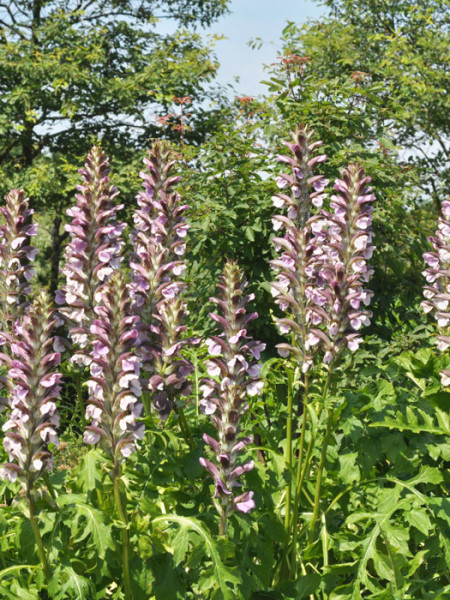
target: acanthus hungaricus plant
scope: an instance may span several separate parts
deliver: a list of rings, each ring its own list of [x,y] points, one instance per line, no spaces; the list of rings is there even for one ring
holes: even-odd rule
[[[142,391],[140,380],[141,359],[133,353],[138,339],[138,327],[139,317],[132,314],[129,291],[122,275],[119,270],[97,292],[98,305],[94,308],[95,317],[91,323],[90,330],[92,350],[89,357],[91,377],[87,383],[89,390],[88,405],[86,409],[86,419],[91,421],[84,434],[83,441],[88,444],[99,444],[111,458],[112,466],[111,478],[113,482],[115,503],[118,515],[123,524],[122,535],[122,558],[123,580],[126,600],[132,599],[129,559],[129,540],[127,528],[128,520],[126,506],[120,488],[123,462],[136,450],[136,441],[144,437],[144,424],[138,421],[143,408],[140,398]]]
[[[331,197],[330,206],[333,212],[323,210],[311,216],[311,206],[321,208],[327,196],[325,189],[328,182],[322,175],[313,175],[312,168],[327,159],[325,154],[313,156],[322,143],[313,140],[314,132],[303,124],[292,134],[293,143],[286,143],[293,156],[280,156],[278,160],[291,166],[291,174],[283,173],[277,179],[278,188],[289,190],[291,194],[279,193],[273,197],[274,206],[287,209],[287,216],[277,215],[273,216],[274,230],[284,228],[286,232],[283,238],[273,238],[276,249],[281,252],[280,258],[270,262],[277,272],[277,280],[272,283],[272,292],[278,305],[287,312],[287,317],[276,319],[280,332],[291,335],[291,343],[278,344],[279,355],[286,357],[291,355],[295,371],[302,370],[303,376],[298,378],[290,376],[288,387],[286,462],[289,470],[293,465],[294,403],[294,394],[303,405],[297,457],[297,469],[294,488],[289,482],[286,488],[285,525],[292,537],[290,551],[288,545],[280,565],[282,575],[296,576],[298,521],[304,482],[308,475],[314,444],[310,424],[309,443],[305,449],[311,370],[315,356],[320,349],[323,353],[323,361],[327,367],[327,377],[322,392],[323,402],[319,411],[323,410],[338,358],[345,349],[356,351],[361,340],[358,332],[362,326],[370,323],[370,313],[364,308],[369,304],[372,294],[361,285],[369,280],[372,270],[367,264],[373,252],[371,227],[373,194],[367,184],[370,180],[359,166],[351,165],[343,171],[343,179],[337,180],[334,187],[339,194]],[[333,431],[334,409],[332,405],[326,411],[326,425],[317,472],[313,503],[313,512],[309,525],[309,542],[313,543],[320,506],[321,485],[328,444]],[[301,396],[296,390],[302,388]]]
[[[145,384],[151,393],[153,403],[161,418],[166,419],[174,406],[176,396],[190,394],[190,385],[187,379],[193,368],[191,363],[180,355],[180,350],[188,341],[182,339],[186,309],[179,295],[186,285],[180,278],[186,267],[182,258],[185,252],[185,239],[188,229],[185,216],[188,206],[181,203],[180,194],[172,188],[181,178],[170,174],[175,163],[172,152],[164,143],[155,143],[144,162],[147,170],[141,173],[144,190],[138,196],[139,209],[135,210],[134,217],[136,229],[133,234],[134,254],[131,264],[133,279],[130,287],[133,298],[133,308],[139,317],[140,339],[139,352],[143,362],[143,370],[147,375]]]
[[[434,251],[427,252],[423,255],[428,267],[423,273],[428,284],[424,289],[425,300],[421,304],[424,311],[433,313],[438,326],[437,347],[444,353],[450,346],[450,200],[445,200],[442,205],[442,210],[438,220],[438,226],[435,236],[430,236],[429,240],[433,246]],[[450,370],[445,369],[440,372],[442,385],[450,388]]]
[[[247,513],[254,509],[253,491],[245,492],[235,496],[233,488],[240,487],[239,478],[254,467],[253,460],[240,465],[239,454],[252,440],[251,436],[240,437],[241,422],[248,408],[247,397],[260,394],[263,384],[259,377],[260,367],[258,360],[266,345],[257,341],[251,340],[247,334],[248,324],[258,316],[255,312],[247,314],[247,305],[255,296],[246,293],[247,284],[244,280],[236,262],[228,261],[225,266],[220,286],[221,298],[210,298],[219,308],[221,314],[209,314],[222,330],[221,335],[211,337],[207,342],[210,356],[207,365],[208,374],[212,377],[203,381],[201,387],[203,398],[200,402],[200,407],[205,414],[211,416],[218,433],[218,440],[204,433],[203,440],[215,453],[215,463],[205,458],[199,460],[213,477],[215,486],[214,504],[221,517],[220,524],[220,534],[225,535],[228,516],[235,510]]]
[[[54,350],[54,345],[58,345],[58,340],[51,336],[55,324],[54,313],[51,300],[46,292],[42,292],[30,307],[26,315],[14,324],[14,336],[8,335],[8,340],[11,345],[12,358],[3,352],[0,356],[0,360],[9,367],[7,383],[10,391],[8,400],[9,416],[2,429],[6,432],[3,444],[11,461],[0,466],[0,477],[12,481],[19,480],[25,492],[29,509],[29,515],[45,577],[48,581],[51,573],[41,536],[35,510],[35,485],[43,474],[52,470],[53,464],[52,445],[59,445],[57,430],[59,419],[56,402],[61,392],[61,374],[54,370],[59,363],[62,355]]]
[[[83,184],[79,185],[76,204],[73,208],[67,210],[67,214],[72,217],[72,223],[65,226],[71,237],[65,253],[65,265],[62,272],[66,275],[66,283],[64,288],[56,293],[56,301],[62,305],[60,312],[68,322],[70,329],[70,336],[75,345],[83,349],[89,346],[89,328],[95,317],[95,307],[99,302],[100,288],[120,265],[123,243],[121,236],[126,224],[116,221],[116,214],[124,205],[114,205],[113,201],[119,192],[109,181],[109,161],[100,147],[94,147],[88,155],[84,169],[80,170],[83,178]],[[88,364],[86,354],[80,353],[73,356],[72,361]]]

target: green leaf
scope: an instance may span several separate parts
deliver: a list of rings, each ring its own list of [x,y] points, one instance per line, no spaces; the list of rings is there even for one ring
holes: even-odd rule
[[[405,512],[405,517],[408,522],[415,527],[421,532],[427,535],[432,528],[432,524],[428,514],[425,510],[421,509],[413,509]]]
[[[8,575],[13,574],[20,571],[24,569],[31,569],[29,570],[38,569],[42,569],[41,565],[29,565],[24,564],[20,565],[14,565],[6,568],[0,571],[0,580],[8,576]]]
[[[240,583],[240,578],[233,573],[229,568],[225,566],[221,560],[217,546],[213,540],[203,527],[196,519],[175,515],[163,515],[152,520],[153,525],[163,522],[170,522],[177,523],[180,527],[194,530],[203,540],[213,564],[214,574],[217,584],[217,588],[213,598],[228,600],[232,600],[236,597],[232,590],[227,584],[234,585]]]
[[[280,591],[289,598],[294,598],[297,600],[302,600],[309,597],[311,595],[317,590],[321,582],[321,576],[315,573],[300,576],[295,582],[290,582],[279,587]]]
[[[346,484],[351,484],[360,481],[360,470],[356,463],[358,456],[357,451],[352,453],[346,453],[340,454],[338,458],[340,463],[339,478]]]
[[[89,599],[95,590],[93,583],[86,578],[80,575],[70,566],[63,566],[57,568],[49,584],[49,591],[53,600],[65,600],[69,598],[76,600]]]
[[[111,525],[106,523],[106,518],[103,512],[83,502],[84,498],[73,494],[67,494],[58,498],[58,503],[62,506],[72,505],[73,511],[73,518],[71,524],[71,530],[77,544],[90,537],[91,537],[97,551],[99,558],[104,559],[108,549],[114,550],[115,545],[112,536]]]
[[[87,491],[92,491],[100,486],[104,475],[99,467],[101,464],[106,462],[104,454],[99,449],[92,449],[84,455],[77,470],[77,476],[78,474],[77,482],[81,488]]]

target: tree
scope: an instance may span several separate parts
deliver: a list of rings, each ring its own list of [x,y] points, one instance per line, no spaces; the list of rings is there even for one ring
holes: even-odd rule
[[[210,46],[205,46],[194,28],[199,25],[207,25],[225,12],[228,0],[34,0],[0,1],[0,171],[4,191],[13,186],[25,187],[32,196],[32,205],[47,208],[46,224],[50,231],[52,290],[57,286],[59,260],[64,237],[61,228],[63,210],[73,192],[76,171],[92,143],[100,141],[107,152],[113,154],[118,179],[129,185],[131,168],[137,149],[143,149],[150,138],[179,136],[180,126],[188,140],[197,142],[205,135],[205,127],[211,127],[213,119],[202,119],[206,112],[201,103],[209,95],[208,85],[214,77],[217,66],[212,57]],[[156,26],[158,18],[177,21],[179,29],[174,34],[160,34]],[[180,104],[173,99],[192,99],[189,108],[191,128],[186,130],[186,121],[180,123]],[[170,127],[161,127],[167,120]]]

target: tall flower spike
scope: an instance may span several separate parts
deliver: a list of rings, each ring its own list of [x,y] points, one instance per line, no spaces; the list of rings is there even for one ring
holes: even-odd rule
[[[94,147],[88,155],[84,169],[80,170],[83,178],[83,184],[78,186],[79,193],[76,197],[76,206],[67,210],[67,214],[72,217],[72,223],[65,226],[71,237],[65,253],[66,260],[63,272],[66,276],[66,284],[64,289],[56,293],[56,302],[67,305],[60,309],[61,314],[67,318],[71,326],[70,333],[73,342],[81,348],[86,348],[88,344],[90,326],[95,317],[95,308],[99,301],[102,286],[119,266],[121,259],[120,255],[123,244],[121,237],[125,224],[116,221],[116,213],[123,208],[123,204],[114,206],[113,202],[118,193],[115,187],[111,185],[109,178],[109,161],[100,147]],[[82,355],[75,355],[74,362],[83,361]]]
[[[20,190],[11,190],[5,197],[5,206],[0,206],[0,212],[3,218],[0,227],[0,319],[2,332],[0,331],[0,345],[4,344],[6,340],[1,334],[3,332],[11,335],[13,324],[23,313],[27,305],[26,298],[31,291],[29,283],[34,273],[31,264],[38,251],[30,245],[30,237],[37,234],[37,226],[32,221],[33,210],[29,208],[28,199],[24,198],[24,192]]]
[[[323,247],[321,275],[327,283],[321,291],[320,307],[325,303],[327,334],[321,333],[320,339],[315,339],[312,343],[322,343],[325,351],[324,362],[328,365],[347,348],[351,351],[357,350],[361,342],[360,329],[370,324],[371,312],[366,309],[374,293],[364,288],[363,284],[368,282],[374,270],[367,264],[373,253],[371,225],[373,208],[371,204],[375,199],[372,188],[367,185],[371,180],[359,165],[351,164],[341,172],[343,179],[337,179],[333,188],[340,194],[332,196],[330,206],[334,213],[322,211],[322,219],[327,235],[327,240]]]
[[[101,290],[101,304],[93,308],[96,316],[90,327],[92,342],[91,362],[90,366],[91,376],[87,384],[89,391],[89,398],[85,418],[91,422],[86,428],[83,439],[86,444],[101,443],[102,447],[109,453],[115,464],[127,457],[135,450],[135,441],[143,437],[145,425],[135,422],[142,412],[142,405],[139,399],[142,393],[140,382],[140,359],[131,352],[138,338],[137,324],[139,317],[131,314],[129,295],[122,275],[118,271]]]
[[[11,346],[12,359],[4,353],[0,357],[9,367],[8,375],[10,391],[9,405],[11,412],[3,428],[6,433],[3,444],[9,456],[9,462],[0,467],[0,478],[14,481],[19,479],[29,493],[44,470],[51,471],[53,458],[48,444],[58,445],[58,441],[56,429],[59,423],[56,401],[60,394],[61,374],[53,370],[60,363],[60,354],[53,351],[54,339],[51,334],[55,323],[53,316],[52,304],[47,293],[43,292],[30,307],[28,312],[16,326],[15,339]]]
[[[140,173],[144,189],[138,196],[139,209],[135,211],[134,218],[136,229],[133,234],[134,258],[131,263],[134,278],[130,287],[133,300],[133,309],[140,318],[140,352],[143,359],[143,368],[148,373],[147,386],[153,393],[154,404],[162,418],[167,417],[172,407],[175,395],[188,392],[187,376],[192,370],[191,363],[181,358],[179,350],[183,344],[179,336],[185,329],[183,325],[185,306],[177,297],[185,284],[179,279],[186,269],[182,258],[185,251],[185,239],[188,228],[185,218],[187,206],[182,204],[179,194],[172,188],[181,178],[170,174],[175,162],[172,158],[172,153],[162,142],[156,142],[144,162],[148,171]]]
[[[246,492],[237,496],[233,496],[233,488],[240,486],[238,482],[240,476],[254,467],[253,460],[241,465],[238,460],[239,452],[252,442],[251,437],[239,438],[241,420],[248,408],[247,396],[256,396],[262,390],[262,382],[259,377],[260,367],[257,361],[265,347],[262,343],[250,339],[247,335],[247,325],[257,317],[257,313],[246,313],[247,304],[255,297],[245,292],[247,286],[236,263],[229,261],[225,266],[220,286],[221,299],[211,298],[218,306],[221,314],[209,314],[223,332],[218,336],[213,336],[207,341],[210,357],[206,364],[210,378],[203,380],[201,387],[203,398],[200,402],[200,407],[205,414],[211,416],[218,433],[217,440],[206,434],[202,437],[215,454],[215,463],[202,457],[199,462],[211,473],[215,483],[214,504],[221,517],[221,534],[225,533],[226,517],[234,511],[248,512],[254,507],[253,492]]]
[[[424,295],[426,299],[420,304],[425,313],[432,312],[437,322],[438,329],[437,344],[440,351],[446,351],[450,346],[450,200],[445,200],[442,205],[442,210],[438,220],[438,227],[435,235],[428,238],[432,245],[434,250],[423,255],[428,267],[423,273],[428,284],[424,288]],[[441,379],[443,387],[450,387],[450,370],[441,370]]]
[[[329,182],[321,175],[313,175],[313,168],[327,159],[325,154],[314,155],[316,150],[323,144],[319,141],[313,142],[314,131],[301,124],[296,132],[292,133],[293,143],[285,143],[294,156],[278,156],[279,160],[291,166],[291,174],[282,173],[277,180],[278,187],[291,193],[278,193],[272,198],[276,208],[283,208],[287,210],[287,215],[275,215],[272,220],[275,232],[284,227],[285,233],[284,238],[276,237],[272,240],[276,248],[281,254],[279,259],[271,261],[272,268],[277,272],[276,281],[272,283],[272,294],[280,308],[289,313],[289,317],[276,320],[281,334],[292,334],[292,344],[283,343],[277,346],[280,356],[287,356],[291,353],[295,354],[302,365],[302,369],[305,373],[312,363],[317,347],[314,341],[322,333],[313,327],[323,322],[326,316],[320,304],[326,301],[321,294],[320,287],[321,283],[317,276],[316,267],[317,259],[321,252],[320,247],[326,237],[316,216],[311,217],[311,207],[321,208],[326,195],[324,191]]]

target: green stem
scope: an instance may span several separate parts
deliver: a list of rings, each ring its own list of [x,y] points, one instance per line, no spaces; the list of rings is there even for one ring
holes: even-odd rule
[[[86,425],[85,414],[85,408],[83,400],[82,378],[81,373],[77,369],[75,378],[76,386],[76,398],[77,406],[80,417],[81,425],[81,429],[84,430]]]
[[[145,392],[142,395],[142,401],[144,408],[144,412],[146,417],[151,417],[151,398],[149,393]]]
[[[291,495],[292,483],[290,479],[292,468],[292,427],[293,405],[293,397],[294,395],[293,390],[293,374],[292,370],[287,368],[288,386],[287,421],[286,429],[287,433],[285,460],[289,477],[289,481],[286,487],[286,498],[285,521],[285,526],[287,533],[289,530],[290,519],[291,513]]]
[[[199,422],[199,416],[200,412],[199,407],[200,396],[199,385],[199,380],[198,361],[197,357],[192,361],[194,365],[194,384],[195,406],[196,422],[197,426]]]
[[[298,527],[297,525],[301,492],[300,486],[302,481],[301,477],[304,462],[303,458],[307,418],[307,411],[309,387],[309,377],[306,373],[305,377],[303,399],[303,410],[301,431],[299,445],[296,482],[292,520],[287,531],[291,530],[292,536],[292,544],[291,548],[292,554],[292,558],[290,564],[290,577],[295,576],[297,568],[296,554],[296,546],[298,531]]]
[[[303,486],[306,475],[308,471],[309,464],[313,446],[314,438],[311,430],[311,436],[308,445],[305,458],[303,462],[303,466],[299,483],[298,484],[299,495],[300,494],[304,493]],[[300,496],[299,501],[300,503]]]
[[[321,486],[327,450],[332,428],[334,413],[334,407],[328,410],[327,424],[320,459],[315,489],[313,513],[309,527],[308,543],[313,543],[316,522],[318,517],[320,505],[320,500]]]
[[[41,535],[40,534],[39,527],[35,511],[35,507],[34,500],[31,487],[29,487],[27,491],[27,496],[29,503],[29,509],[30,519],[36,542],[40,559],[42,565],[45,578],[48,583],[51,577],[51,573],[47,559]]]
[[[308,471],[309,463],[315,439],[312,430],[311,435],[308,445],[305,459],[299,483],[297,487],[301,495],[303,489],[303,485],[306,475]],[[324,403],[327,395],[331,380],[331,371],[328,371],[327,376],[322,393],[322,402]]]
[[[125,508],[124,508],[120,492],[120,465],[116,462],[114,463],[113,478],[114,494],[116,506],[121,522],[122,520],[123,527],[121,531],[122,537],[122,551],[123,573],[123,582],[124,586],[125,600],[132,600],[132,595],[130,574],[129,565],[129,550],[128,527],[128,521]]]
[[[226,507],[222,506],[222,509],[220,517],[219,532],[219,536],[224,536],[226,535],[226,531],[227,519],[226,520],[227,514]]]

